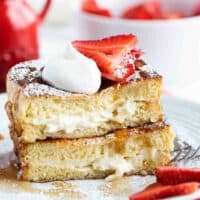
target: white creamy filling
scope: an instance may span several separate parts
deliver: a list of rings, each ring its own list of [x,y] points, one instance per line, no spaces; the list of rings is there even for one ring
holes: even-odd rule
[[[160,155],[160,151],[154,148],[147,148],[149,149],[145,149],[138,154],[133,156],[134,157],[125,157],[121,155],[117,154],[114,153],[109,155],[105,154],[104,156],[94,161],[78,160],[69,160],[68,163],[59,163],[59,164],[54,161],[51,160],[43,162],[40,162],[39,165],[56,167],[59,168],[65,168],[73,170],[74,169],[83,171],[87,171],[92,169],[95,170],[105,171],[109,170],[113,170],[115,172],[114,173],[110,175],[105,179],[110,181],[111,180],[122,177],[125,173],[128,173],[135,170],[139,168],[142,168],[144,160],[154,160]]]
[[[135,164],[131,162],[131,160],[126,159],[119,155],[116,155],[112,157],[107,157],[101,158],[94,162],[92,166],[94,170],[106,171],[107,170],[114,170],[114,174],[111,175],[106,178],[108,180],[112,180],[123,176],[124,173],[127,173],[133,170]],[[138,162],[140,160],[139,158]]]
[[[110,180],[111,180],[122,177],[125,173],[128,173],[135,170],[135,169],[140,168],[143,166],[143,161],[146,160],[154,160],[159,154],[158,150],[154,148],[150,148],[152,149],[145,149],[140,152],[140,154],[136,155],[133,157],[124,158],[124,157],[120,155],[106,156],[95,161],[92,166],[94,170],[103,170],[101,171],[108,170],[114,170],[114,173],[110,175],[105,179]]]
[[[119,123],[123,123],[124,121],[135,113],[136,109],[136,103],[132,101],[127,101],[127,102],[123,104],[119,102],[114,103],[116,104],[111,105],[111,107],[101,111],[97,112],[91,112],[85,113],[82,115],[64,115],[54,116],[49,119],[35,119],[33,120],[33,124],[37,125],[41,125],[42,124],[46,126],[44,132],[48,133],[52,133],[63,130],[64,131],[69,134],[76,130],[82,129],[85,128],[95,128],[102,124],[102,123],[110,121],[114,121]]]

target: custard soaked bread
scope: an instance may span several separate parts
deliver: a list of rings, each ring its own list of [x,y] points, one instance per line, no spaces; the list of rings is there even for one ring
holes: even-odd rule
[[[6,110],[10,120],[10,134],[14,144],[19,163],[19,176],[24,180],[39,182],[47,181],[76,179],[97,178],[107,177],[111,179],[125,175],[138,174],[142,171],[151,174],[157,166],[169,165],[170,161],[170,154],[173,150],[174,135],[170,126],[164,123],[164,118],[160,103],[160,98],[162,87],[162,77],[148,66],[140,59],[141,51],[133,49],[137,38],[132,34],[115,36],[94,41],[75,41],[67,44],[67,53],[65,58],[55,58],[48,62],[36,61],[30,61],[18,64],[11,69],[7,76],[7,83],[8,101],[6,105]]]
[[[162,122],[155,123],[130,129],[123,129],[103,136],[91,138],[71,139],[50,139],[29,144],[24,144],[19,142],[17,135],[12,129],[11,133],[19,160],[20,174],[22,179],[24,180],[40,182],[58,180],[78,179],[99,178],[107,177],[110,178],[119,177],[123,175],[138,174],[145,169],[148,175],[152,173],[156,166],[162,166],[170,163],[170,153],[173,149],[173,145],[174,135],[169,125]]]
[[[12,125],[20,135],[20,139],[26,142],[33,142],[37,140],[42,140],[48,138],[70,138],[91,137],[105,134],[114,130],[126,127],[132,127],[146,123],[162,120],[163,116],[160,105],[159,100],[161,92],[162,81],[162,77],[150,69],[146,67],[141,68],[137,70],[135,76],[127,83],[122,85],[109,82],[105,82],[101,89],[93,95],[77,94],[66,92],[55,88],[42,81],[40,69],[46,65],[38,61],[30,62],[22,63],[12,68],[7,77],[7,84],[8,98],[7,110],[9,114]]]

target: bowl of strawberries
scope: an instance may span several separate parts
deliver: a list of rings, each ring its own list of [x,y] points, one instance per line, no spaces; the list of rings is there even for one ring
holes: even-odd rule
[[[138,49],[144,49],[144,60],[154,67],[164,75],[165,79],[165,88],[172,90],[182,87],[187,84],[191,84],[199,80],[200,66],[200,41],[199,37],[200,33],[200,0],[172,0],[174,1],[166,0],[117,0],[119,1],[111,0],[102,1],[94,0],[83,0],[80,8],[77,14],[77,26],[80,39],[96,39],[117,34],[134,34],[138,37],[139,41]]]

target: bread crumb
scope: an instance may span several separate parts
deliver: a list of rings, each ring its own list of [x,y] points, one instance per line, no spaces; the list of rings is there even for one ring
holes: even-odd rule
[[[140,173],[141,176],[147,176],[148,174],[149,173],[145,170],[141,170]]]
[[[1,133],[0,135],[0,141],[5,139],[4,138],[4,137]]]

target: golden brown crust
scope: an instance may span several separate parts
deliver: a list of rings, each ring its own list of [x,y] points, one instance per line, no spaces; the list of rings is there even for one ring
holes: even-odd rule
[[[56,131],[52,133],[50,132],[45,132],[45,126],[41,124],[42,125],[37,125],[23,121],[15,116],[16,111],[14,111],[14,105],[9,102],[6,107],[7,112],[9,116],[11,123],[18,135],[23,142],[28,143],[33,142],[37,140],[42,140],[48,138],[76,138],[93,137],[107,134],[112,131],[126,127],[133,127],[147,123],[152,122],[161,121],[163,120],[163,116],[160,105],[158,103],[146,102],[135,102],[135,106],[134,113],[129,114],[129,116],[122,122],[117,122],[113,120],[111,121],[102,122],[97,128],[83,127],[80,129],[75,130],[71,133],[69,133],[64,130]]]
[[[48,85],[42,78],[42,70],[45,66],[46,64],[41,60],[35,60],[33,61],[23,62],[18,64],[11,69],[8,74],[7,79],[8,82],[12,82],[19,86],[20,87],[24,88],[25,95],[29,96],[37,96],[37,94],[42,95],[52,95],[54,92],[56,97],[56,92],[58,96],[68,96],[75,95],[80,96],[85,94],[76,94],[68,92],[56,90],[57,89],[53,87]],[[122,84],[118,84],[112,81],[102,79],[103,82],[99,91],[99,92],[103,92],[107,89],[112,87],[115,88],[123,87],[132,82],[136,82],[141,81],[148,79],[162,79],[162,77],[156,72],[152,69],[146,66],[144,68],[144,62],[142,62],[142,68],[140,63],[140,67],[136,67],[136,71],[134,76],[129,80],[129,83]],[[31,89],[33,90],[29,92],[27,91],[25,92],[27,86],[34,83],[37,83],[37,85],[42,87],[34,88]],[[42,91],[43,86],[46,86],[44,85],[48,86],[45,91]],[[141,64],[141,60],[137,60],[140,62]]]
[[[84,166],[92,166],[95,161],[102,158],[107,155],[111,155],[112,158],[119,155],[125,159],[129,158],[137,161],[141,159],[140,154],[142,152],[153,152],[151,153],[145,153],[143,162],[133,166],[135,168],[127,174],[139,174],[142,169],[151,173],[156,166],[169,164],[170,158],[170,153],[173,149],[173,144],[174,134],[169,126],[162,122],[155,124],[151,124],[131,129],[124,129],[105,136],[91,138],[77,139],[50,139],[30,144],[26,144],[20,143],[16,134],[11,127],[11,136],[14,142],[17,155],[19,159],[19,166],[21,170],[21,175],[24,180],[34,181],[39,182],[55,180],[60,180],[94,178],[102,178],[113,173],[113,170],[95,170],[91,167],[89,168]],[[67,163],[80,163],[73,168],[68,168]],[[84,165],[81,164],[83,161]],[[80,165],[80,167],[76,168]]]
[[[138,71],[140,75],[128,83],[123,85],[110,83],[102,88],[98,93],[92,95],[74,94],[51,87],[41,81],[40,70],[36,69],[35,64],[25,63],[20,64],[11,69],[7,77],[8,106],[6,106],[11,122],[24,142],[33,142],[37,140],[43,140],[49,137],[56,138],[68,138],[91,137],[105,134],[111,131],[129,126],[135,126],[150,122],[154,122],[163,119],[163,116],[160,105],[159,100],[161,93],[162,81],[162,77],[155,72]],[[69,131],[69,128],[64,123],[64,128],[59,129],[54,131],[54,136],[48,128],[49,121],[44,122],[44,120],[53,119],[57,116],[86,116],[87,113],[90,119],[100,118],[101,123],[97,122],[92,128],[88,127],[79,127],[75,125],[74,129]],[[115,114],[121,115],[118,109],[124,110],[125,107],[128,113],[127,104],[133,103],[137,104],[137,109],[129,110],[132,114],[122,121],[118,122],[113,119]],[[102,116],[109,114],[110,118],[102,120]],[[37,92],[39,95],[26,95],[30,92]],[[93,113],[100,113],[97,117]],[[58,118],[55,123],[59,123]],[[91,112],[93,116],[89,116]],[[51,88],[50,92],[47,91]]]
[[[46,96],[46,97],[50,96],[67,97],[72,96],[72,98],[76,97],[79,98],[82,96],[96,96],[96,94],[93,95],[76,94],[60,90],[48,85],[47,83],[42,80],[41,75],[41,69],[46,65],[39,60],[35,61],[30,61],[18,64],[12,68],[9,72],[7,76],[7,89],[9,94],[10,92],[10,101],[15,95],[11,95],[20,91],[22,92],[24,96]],[[157,73],[151,69],[146,67],[142,67],[137,69],[135,76],[133,76],[129,83],[123,84],[117,84],[111,81],[103,81],[102,86],[100,90],[97,94],[109,92],[113,90],[115,91],[128,86],[129,85],[136,85],[140,82],[146,82],[151,81],[158,82],[158,87],[154,94],[147,96],[143,96],[143,100],[152,100],[156,99],[160,97],[160,92],[162,80],[162,76]],[[142,100],[140,95],[138,99],[136,94],[135,100]]]
[[[126,139],[130,137],[145,137],[149,138],[147,140],[152,136],[153,138],[155,133],[161,134],[159,133],[162,131],[171,132],[171,128],[169,124],[168,124],[163,121],[157,121],[159,122],[145,124],[143,125],[132,128],[126,128],[114,131],[104,135],[100,136],[81,138],[73,139],[67,138],[69,139],[63,139],[53,138],[55,139],[49,138],[44,140],[38,141],[36,142],[41,143],[49,144],[52,143],[62,145],[63,143],[63,146],[68,145],[78,146],[81,145],[89,145],[94,143],[94,140],[96,143],[100,143],[112,140],[122,140]],[[15,143],[17,143],[25,145],[25,144],[27,144],[20,140],[19,133],[18,134],[12,125],[10,129],[11,135],[15,134],[14,135],[14,139],[13,137],[11,138],[15,140]],[[29,144],[28,142],[27,145]]]
[[[41,182],[59,180],[98,178],[103,178],[114,173],[122,175],[138,174],[142,171],[152,173],[157,166],[170,164],[170,153],[173,149],[174,134],[170,126],[163,122],[163,115],[159,100],[161,93],[162,81],[162,77],[155,72],[142,67],[138,67],[134,76],[128,84],[115,84],[109,81],[104,82],[99,92],[93,95],[75,94],[60,90],[46,84],[41,78],[41,69],[43,66],[37,61],[20,64],[11,69],[8,74],[7,81],[8,101],[6,105],[8,116],[11,122],[10,133],[19,162],[20,176],[23,180]],[[71,119],[73,125],[68,126]]]
[[[105,178],[114,173],[114,170],[107,170],[103,171],[99,170],[90,170],[86,171],[76,170],[61,169],[57,169],[50,167],[44,166],[46,167],[39,167],[39,168],[32,166],[24,166],[21,172],[21,180],[35,182],[41,182],[39,183],[54,181],[78,180],[93,179],[100,179]],[[140,175],[144,176],[144,171],[146,176],[147,175],[153,175],[156,167],[161,166],[168,166],[171,158],[170,153],[166,152],[161,152],[159,157],[161,158],[154,160],[144,160],[144,164],[143,166],[124,174],[123,176]]]

